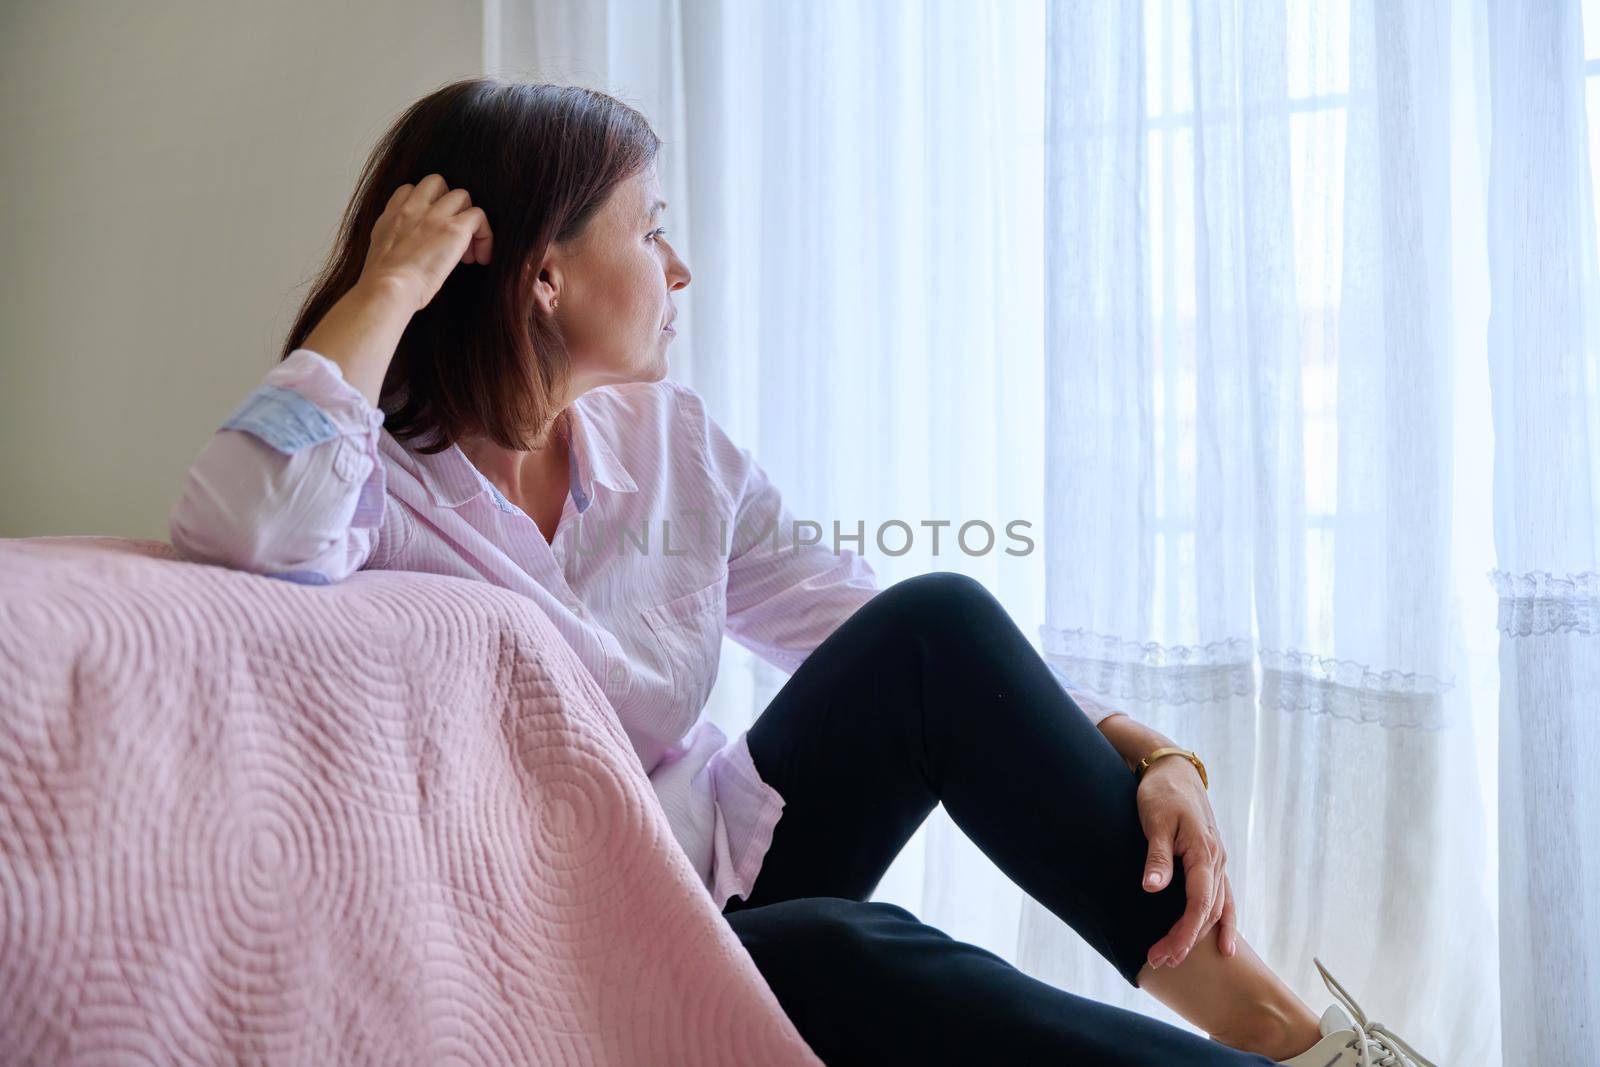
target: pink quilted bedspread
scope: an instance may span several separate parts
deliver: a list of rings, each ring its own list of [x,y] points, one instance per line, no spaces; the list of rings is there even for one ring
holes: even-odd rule
[[[141,1063],[818,1065],[678,848],[634,753],[600,690],[534,604],[486,583],[413,573],[361,571],[339,586],[311,587],[177,560],[165,542],[70,536],[0,541],[0,1059],[7,1063]]]

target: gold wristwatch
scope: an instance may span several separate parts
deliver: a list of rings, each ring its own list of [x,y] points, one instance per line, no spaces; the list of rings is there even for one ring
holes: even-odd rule
[[[1205,766],[1195,752],[1175,747],[1160,747],[1143,757],[1139,762],[1136,768],[1136,778],[1141,778],[1146,770],[1152,765],[1155,760],[1168,755],[1180,755],[1186,758],[1195,766],[1201,777],[1203,785],[1209,791],[1209,785]]]

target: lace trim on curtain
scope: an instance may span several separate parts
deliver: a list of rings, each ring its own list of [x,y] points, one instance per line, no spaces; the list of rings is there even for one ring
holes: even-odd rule
[[[1541,570],[1516,575],[1498,569],[1487,573],[1500,598],[1498,624],[1501,633],[1511,636],[1527,636],[1556,633],[1600,634],[1600,572],[1581,572],[1560,576]]]
[[[1155,642],[1138,643],[1081,629],[1062,629],[1041,625],[1040,633],[1046,659],[1056,664],[1077,685],[1095,693],[1125,700],[1147,701],[1167,705],[1214,702],[1254,692],[1253,644],[1246,639],[1226,639],[1199,646],[1164,646]]]
[[[1257,652],[1252,641],[1236,638],[1188,647],[1127,640],[1082,629],[1040,628],[1044,655],[1082,688],[1110,697],[1172,705],[1218,701],[1255,692],[1254,664]],[[1338,660],[1294,651],[1259,651],[1263,672],[1261,702],[1265,708],[1330,715],[1351,721],[1377,723],[1385,727],[1439,729],[1443,722],[1442,696],[1453,684],[1424,673],[1389,670],[1380,672],[1353,660]]]
[[[1304,711],[1359,722],[1376,723],[1388,728],[1440,729],[1443,724],[1442,696],[1453,684],[1424,673],[1389,670],[1378,672],[1356,661],[1320,657],[1292,650],[1281,652],[1263,649],[1260,654],[1263,670],[1263,705],[1282,711]]]

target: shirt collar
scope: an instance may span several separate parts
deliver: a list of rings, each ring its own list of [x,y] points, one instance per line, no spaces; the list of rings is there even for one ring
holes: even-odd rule
[[[586,511],[593,500],[593,484],[598,483],[617,492],[635,492],[637,485],[583,407],[580,399],[570,405],[572,436],[569,452],[569,489],[579,513]],[[410,453],[417,463],[421,481],[436,505],[457,508],[493,487],[455,443],[435,454]]]
[[[570,405],[572,433],[572,441],[569,456],[570,485],[573,498],[579,512],[586,511],[593,499],[592,485],[597,482],[616,492],[625,493],[637,491],[636,484],[603,435],[598,430],[589,412],[585,411],[580,401],[575,401]]]

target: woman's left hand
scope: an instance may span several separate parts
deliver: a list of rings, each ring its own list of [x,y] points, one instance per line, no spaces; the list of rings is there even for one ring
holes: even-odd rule
[[[1138,814],[1149,844],[1142,884],[1147,892],[1159,892],[1170,883],[1174,856],[1184,864],[1187,910],[1170,932],[1151,948],[1147,957],[1153,968],[1169,957],[1171,965],[1182,963],[1194,945],[1216,925],[1219,951],[1226,957],[1236,952],[1236,921],[1233,896],[1225,871],[1226,855],[1204,785],[1196,768],[1186,759],[1169,755],[1152,763],[1138,783],[1137,796]]]

